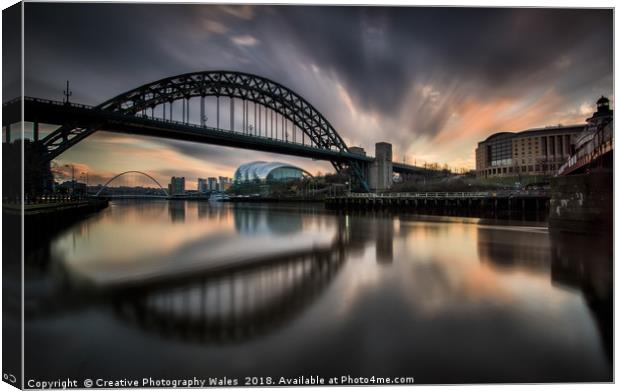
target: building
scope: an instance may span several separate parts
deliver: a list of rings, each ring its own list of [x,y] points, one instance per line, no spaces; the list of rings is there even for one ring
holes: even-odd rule
[[[236,171],[234,175],[234,184],[253,183],[260,183],[281,182],[301,179],[306,176],[311,176],[311,174],[304,170],[295,166],[289,164],[277,162],[272,162],[256,161],[254,162],[242,164]]]
[[[208,190],[213,191],[217,191],[218,189],[218,185],[217,178],[213,177],[209,177],[207,180],[208,188]]]
[[[169,195],[181,195],[185,193],[185,177],[172,177],[169,186],[168,184],[168,189]]]
[[[225,191],[229,189],[232,185],[233,182],[231,178],[227,177],[220,176],[219,179],[219,190],[221,191]]]
[[[579,125],[548,127],[515,132],[502,132],[496,133],[479,143],[475,151],[476,161],[476,173],[478,177],[490,177],[528,175],[554,175],[571,153],[571,148],[577,137],[585,129],[585,124]]]
[[[197,191],[200,193],[205,193],[208,191],[207,180],[203,178],[198,178],[197,181]]]

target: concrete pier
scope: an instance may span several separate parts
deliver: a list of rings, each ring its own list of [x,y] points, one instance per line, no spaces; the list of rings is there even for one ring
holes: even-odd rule
[[[375,144],[375,161],[370,165],[369,174],[369,184],[372,191],[384,191],[390,189],[393,183],[392,145],[389,143],[381,142]]]
[[[550,207],[549,222],[551,227],[566,231],[612,231],[613,227],[613,173],[610,169],[606,171],[592,172],[586,174],[552,177],[551,184]]]

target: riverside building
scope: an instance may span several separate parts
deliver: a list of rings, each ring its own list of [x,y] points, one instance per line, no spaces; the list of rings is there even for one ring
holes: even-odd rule
[[[585,124],[549,127],[526,130],[519,132],[501,132],[493,134],[483,141],[479,142],[475,151],[476,159],[476,175],[483,178],[492,177],[526,175],[554,175],[571,153],[571,148],[577,137],[585,128]]]

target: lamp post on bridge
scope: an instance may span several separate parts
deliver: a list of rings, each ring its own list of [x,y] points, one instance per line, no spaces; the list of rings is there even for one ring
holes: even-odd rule
[[[65,105],[69,105],[70,101],[69,102],[69,98],[72,94],[72,92],[69,87],[69,80],[67,80],[66,83],[66,88],[63,92],[64,97],[63,100]]]

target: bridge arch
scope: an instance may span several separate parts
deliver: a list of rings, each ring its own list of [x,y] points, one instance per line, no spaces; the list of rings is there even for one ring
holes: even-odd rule
[[[140,174],[147,177],[148,178],[158,186],[163,192],[165,196],[169,196],[168,191],[153,177],[145,172],[133,170],[129,170],[118,174],[109,179],[95,195],[95,196],[99,196],[102,191],[107,188],[108,184],[109,184],[116,179],[127,174],[134,173]]]
[[[144,110],[177,101],[188,100],[194,97],[203,97],[210,96],[236,98],[262,105],[278,113],[293,123],[300,129],[319,147],[344,152],[348,152],[348,147],[330,123],[316,108],[300,95],[285,86],[267,78],[247,73],[228,71],[205,71],[184,74],[166,78],[146,84],[121,94],[100,104],[97,108],[103,110],[135,115]]]
[[[243,101],[243,135],[246,148],[250,142],[266,150],[269,141],[273,141],[275,128],[275,141],[295,147],[294,153],[308,158],[321,153],[325,161],[329,159],[338,173],[350,168],[351,176],[368,192],[367,175],[367,159],[351,152],[342,138],[327,119],[310,103],[300,95],[285,86],[267,78],[247,73],[221,70],[187,73],[154,81],[120,94],[94,107],[65,103],[63,107],[71,116],[76,111],[84,110],[79,121],[71,119],[41,141],[47,150],[46,159],[51,160],[98,130],[120,126],[130,117],[132,121],[165,121],[160,123],[141,123],[135,126],[141,129],[152,126],[151,131],[170,136],[174,133],[165,127],[181,125],[191,127],[190,131],[203,130],[207,133],[215,129],[206,126],[206,97],[216,97],[218,125],[215,130],[221,130],[215,138],[221,143],[226,131],[219,126],[220,97],[230,98],[231,133],[241,139],[240,133],[234,129],[235,99]],[[189,122],[190,102],[191,98],[200,98],[200,128]],[[255,124],[260,125],[259,134],[251,134],[250,113],[250,102],[253,103],[254,114],[253,119]],[[173,113],[174,105],[182,101],[182,122],[177,121]],[[287,128],[290,123],[293,141],[287,139],[289,134]],[[281,120],[280,132],[283,139],[278,139],[278,124]],[[302,137],[301,143],[295,141],[296,134]],[[270,123],[271,136],[266,135]],[[255,121],[258,107],[259,121]],[[156,108],[161,117],[155,117]],[[259,120],[264,111],[264,121]],[[247,140],[249,135],[251,139],[256,136],[256,140]]]

